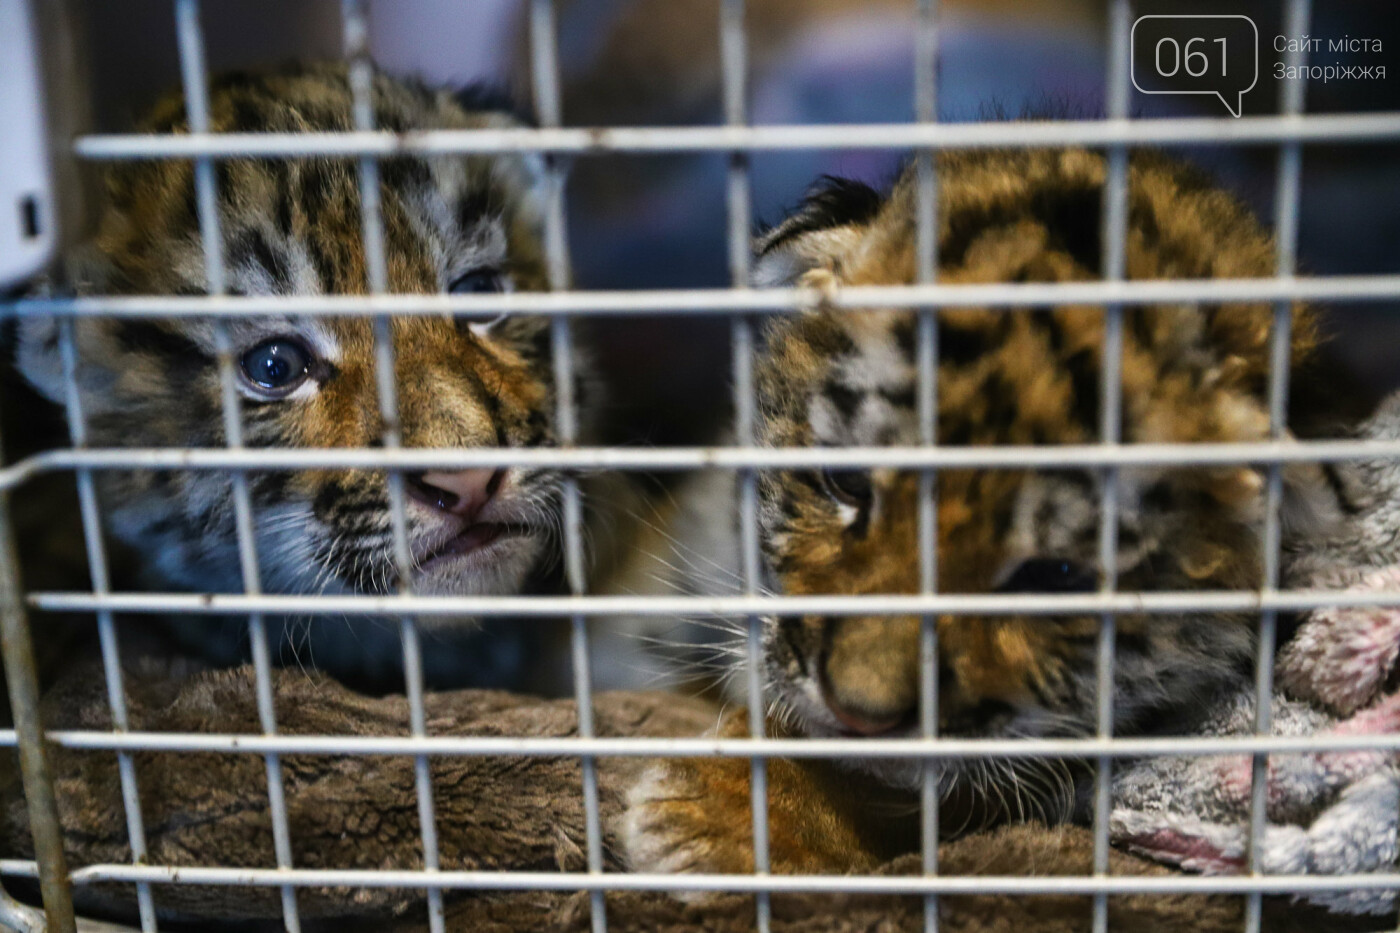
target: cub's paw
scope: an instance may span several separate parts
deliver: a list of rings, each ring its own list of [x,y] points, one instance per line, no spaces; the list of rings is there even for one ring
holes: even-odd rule
[[[749,873],[753,871],[752,830],[748,761],[740,759],[681,759],[662,761],[648,768],[629,792],[623,826],[628,862],[633,871],[675,873]],[[697,900],[704,896],[699,892],[677,892],[682,899]]]

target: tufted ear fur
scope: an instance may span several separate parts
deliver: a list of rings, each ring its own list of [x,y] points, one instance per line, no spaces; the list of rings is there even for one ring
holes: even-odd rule
[[[825,175],[808,190],[800,206],[784,220],[758,237],[754,246],[753,284],[758,287],[777,287],[794,284],[804,273],[814,268],[831,265],[834,258],[844,252],[858,239],[858,228],[876,216],[884,203],[884,198],[871,187],[860,182]]]
[[[538,122],[533,113],[501,85],[482,81],[452,91],[451,97],[466,113],[479,116],[487,127],[506,129],[513,128],[538,127]],[[516,167],[520,174],[515,180],[521,190],[527,216],[539,235],[543,235],[543,223],[547,194],[548,176],[545,157],[536,151],[500,158],[499,165]]]

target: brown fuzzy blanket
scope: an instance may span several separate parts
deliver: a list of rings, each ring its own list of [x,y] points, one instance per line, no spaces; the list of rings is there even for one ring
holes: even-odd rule
[[[579,763],[564,758],[459,756],[433,759],[432,772],[443,869],[577,871],[586,867]],[[412,760],[400,757],[286,756],[283,765],[295,865],[308,868],[411,869],[422,866]],[[135,759],[151,864],[274,867],[263,758],[258,755],[141,753]],[[138,730],[258,733],[252,671],[240,668],[173,681],[132,672],[127,680],[132,726]],[[70,864],[130,860],[114,753],[52,750]],[[404,735],[409,712],[403,697],[364,698],[325,678],[284,671],[274,674],[279,728],[286,734]],[[939,868],[948,874],[1084,874],[1090,871],[1092,842],[1082,829],[1018,826],[943,845]],[[570,736],[577,728],[573,703],[485,690],[430,694],[425,709],[433,735]],[[589,899],[579,893],[448,893],[448,929],[470,931],[587,930]],[[943,898],[942,930],[1036,933],[1088,930],[1090,902],[1082,897],[987,896]],[[824,895],[774,897],[774,930],[882,933],[920,928],[921,899]],[[304,888],[297,899],[307,929],[426,931],[422,892],[413,890]],[[684,904],[664,894],[609,894],[609,928],[616,931],[736,931],[753,929],[752,898],[724,895],[702,905]],[[715,724],[715,710],[702,702],[664,694],[615,692],[596,698],[599,735],[678,736],[697,735]],[[1241,929],[1242,903],[1234,897],[1126,896],[1111,900],[1113,929],[1208,933]],[[163,917],[204,930],[214,918],[277,927],[280,897],[275,889],[156,885],[154,898]],[[44,700],[49,728],[109,729],[101,671],[85,670],[65,678]],[[646,761],[604,758],[599,764],[607,868],[624,871],[617,832],[626,790]],[[22,795],[12,769],[5,777],[0,855],[27,857],[31,853]],[[79,892],[82,909],[111,918],[135,918],[135,898],[131,885],[88,885]],[[1162,875],[1168,869],[1115,852],[1110,871],[1120,875]],[[1317,929],[1318,916],[1279,910],[1291,929]],[[884,867],[892,875],[918,871],[912,855]]]

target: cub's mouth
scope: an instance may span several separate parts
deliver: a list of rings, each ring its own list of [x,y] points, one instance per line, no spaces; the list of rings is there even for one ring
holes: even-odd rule
[[[535,533],[536,529],[530,525],[518,523],[479,522],[468,525],[445,539],[441,538],[431,543],[413,548],[413,563],[420,572],[431,573],[463,558],[482,557],[496,545],[510,539],[527,537]]]

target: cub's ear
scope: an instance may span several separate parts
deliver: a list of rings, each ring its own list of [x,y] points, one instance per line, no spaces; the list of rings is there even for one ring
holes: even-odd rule
[[[63,372],[59,319],[51,316],[25,315],[17,320],[14,332],[13,356],[16,368],[38,392],[50,400],[62,405],[66,400],[66,387]],[[59,297],[71,295],[103,294],[111,276],[109,263],[94,249],[83,247],[70,254],[59,271],[36,282],[28,293],[28,297]],[[85,385],[109,382],[114,376],[110,371],[94,361],[115,358],[113,342],[113,322],[105,319],[78,320],[74,329],[83,365],[82,381]],[[85,392],[84,402],[96,401],[97,393]]]
[[[1283,470],[1283,495],[1281,503],[1280,517],[1283,533],[1290,538],[1304,537],[1317,538],[1337,533],[1346,521],[1347,509],[1340,490],[1323,467],[1317,464],[1298,463],[1285,466]]]
[[[453,99],[461,108],[469,113],[489,113],[498,114],[510,119],[515,124],[523,126],[537,126],[537,120],[526,106],[502,85],[489,82],[477,82],[458,89],[452,92]]]
[[[1282,473],[1282,495],[1279,515],[1283,532],[1289,540],[1326,536],[1339,530],[1346,519],[1347,509],[1337,485],[1320,464],[1292,463],[1284,466]],[[1267,484],[1267,472],[1252,466],[1205,471],[1206,481],[1205,492],[1220,506],[1227,509],[1242,509],[1251,514],[1264,508]]]
[[[451,93],[452,100],[467,113],[482,119],[485,125],[492,128],[522,128],[539,126],[534,113],[502,85],[488,82],[480,82],[457,89]],[[547,176],[544,156],[537,152],[527,152],[498,160],[497,164],[513,171],[513,181],[521,192],[531,220],[542,231],[546,194]]]
[[[1345,539],[1353,549],[1369,549],[1372,555],[1395,551],[1394,516],[1400,497],[1400,466],[1391,460],[1380,459],[1372,461],[1344,461],[1329,467],[1305,463],[1289,464],[1283,470],[1284,486],[1283,515],[1285,532],[1301,530],[1315,537],[1326,534]],[[1344,432],[1359,440],[1400,441],[1400,390],[1383,399],[1369,416]],[[1372,529],[1383,529],[1378,535]]]
[[[876,216],[885,202],[878,192],[865,183],[824,175],[808,191],[799,207],[784,220],[758,237],[754,245],[753,284],[758,287],[777,287],[794,284],[807,270],[831,264],[859,238],[859,228]]]

